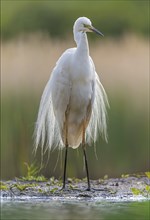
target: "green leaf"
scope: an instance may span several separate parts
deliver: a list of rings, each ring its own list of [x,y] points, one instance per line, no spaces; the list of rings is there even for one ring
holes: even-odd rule
[[[2,182],[0,182],[0,190],[8,190],[8,186]]]
[[[104,175],[104,180],[108,179],[108,175],[106,175],[108,174]]]
[[[140,195],[141,193],[141,191],[139,189],[135,188],[131,188],[132,193],[135,195]]]
[[[150,177],[150,172],[145,172],[146,175],[149,179]]]
[[[52,188],[54,189],[50,190],[51,193],[55,193],[56,190],[57,192],[58,188]]]
[[[27,188],[32,187],[36,187],[38,185],[36,184],[32,183],[34,184],[14,184],[15,187],[21,191],[25,190]]]
[[[129,176],[129,174],[122,174],[121,177],[124,178],[128,178]]]
[[[74,189],[74,187],[70,184],[69,183],[69,188],[72,189]]]
[[[150,190],[150,186],[148,185],[146,185],[145,189],[149,194]]]

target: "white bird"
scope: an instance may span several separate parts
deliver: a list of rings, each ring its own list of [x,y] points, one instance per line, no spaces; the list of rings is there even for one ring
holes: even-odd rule
[[[99,130],[107,141],[106,107],[108,104],[107,96],[96,72],[94,64],[89,54],[89,49],[87,37],[87,32],[94,32],[103,36],[103,34],[92,26],[91,21],[85,17],[79,17],[75,22],[73,28],[74,39],[78,47],[68,49],[64,52],[57,62],[55,67],[52,72],[49,80],[45,88],[41,99],[38,116],[35,129],[35,151],[40,144],[43,153],[54,148],[65,148],[65,156],[63,182],[63,189],[65,189],[67,157],[68,147],[77,148],[81,143],[82,145],[88,184],[87,190],[90,190],[90,183],[86,153],[86,143],[89,145],[96,141]]]

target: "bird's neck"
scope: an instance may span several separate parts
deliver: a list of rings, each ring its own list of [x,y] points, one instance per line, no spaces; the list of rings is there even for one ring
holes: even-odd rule
[[[77,53],[78,53],[82,56],[89,56],[89,48],[88,41],[86,33],[78,32],[77,36],[76,34],[76,38],[75,40],[77,44]]]

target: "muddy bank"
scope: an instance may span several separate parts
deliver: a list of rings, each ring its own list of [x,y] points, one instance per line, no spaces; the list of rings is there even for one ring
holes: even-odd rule
[[[30,181],[25,181],[17,179],[10,181],[1,181],[1,199],[13,199],[38,198],[61,199],[95,199],[95,198],[103,200],[104,199],[132,200],[137,198],[150,199],[150,179],[147,177],[127,177],[125,178],[107,179],[91,180],[91,191],[86,191],[87,183],[85,179],[81,180],[77,179],[68,179],[67,185],[65,190],[61,191],[62,183],[56,179],[52,178],[49,180],[44,182]]]

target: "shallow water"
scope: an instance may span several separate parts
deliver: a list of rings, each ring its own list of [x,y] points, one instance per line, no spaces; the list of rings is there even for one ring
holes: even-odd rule
[[[65,220],[84,219],[88,219],[95,220],[93,219],[108,220],[148,220],[150,216],[149,209],[149,205],[150,205],[149,201],[137,202],[128,202],[100,201],[82,200],[72,200],[68,201],[58,200],[47,200],[49,199],[41,200],[35,200],[27,199],[29,200],[14,201],[6,200],[2,201],[1,206],[1,220],[12,219],[19,220],[23,219],[27,220],[29,219],[44,220],[48,219],[51,220],[59,219],[58,220],[64,219]]]

